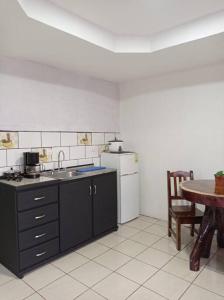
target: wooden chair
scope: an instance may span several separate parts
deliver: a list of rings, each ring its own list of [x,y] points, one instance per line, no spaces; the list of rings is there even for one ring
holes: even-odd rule
[[[177,200],[186,200],[181,197],[179,190],[179,184],[183,181],[188,180],[192,180],[194,179],[193,175],[193,171],[187,172],[183,171],[179,171],[173,172],[167,171],[167,176],[168,198],[168,236],[174,235],[176,242],[176,246],[177,250],[181,250],[181,224],[191,224],[191,236],[194,236],[194,232],[196,232],[195,228],[195,224],[200,224],[202,220],[203,212],[196,208],[194,203],[190,202],[184,205],[176,205],[172,204]],[[176,233],[172,227],[172,219],[176,220]]]

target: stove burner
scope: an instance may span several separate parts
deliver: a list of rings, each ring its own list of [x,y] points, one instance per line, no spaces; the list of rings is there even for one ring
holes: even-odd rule
[[[13,172],[5,172],[3,175],[3,179],[5,179],[9,181],[12,180],[19,182],[22,181],[23,177],[22,173],[20,171],[17,171]]]

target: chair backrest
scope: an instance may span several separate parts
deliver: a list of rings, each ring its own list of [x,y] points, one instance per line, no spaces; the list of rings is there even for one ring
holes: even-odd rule
[[[194,178],[193,172],[191,169],[189,172],[183,171],[177,171],[173,172],[167,171],[167,180],[168,198],[168,207],[171,207],[172,205],[172,201],[175,200],[183,200],[179,193],[179,184],[183,181],[189,180],[193,180]]]

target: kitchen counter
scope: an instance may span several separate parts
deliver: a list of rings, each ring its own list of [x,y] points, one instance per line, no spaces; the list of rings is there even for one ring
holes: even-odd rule
[[[24,178],[19,182],[11,180],[9,181],[5,179],[0,179],[0,183],[11,186],[17,189],[22,189],[22,188],[38,186],[48,184],[48,185],[52,183],[53,184],[64,181],[71,181],[89,177],[91,177],[103,174],[114,172],[116,171],[116,169],[108,168],[100,170],[87,172],[86,172],[82,174],[81,173],[74,176],[61,179],[62,178],[55,178],[45,175],[41,175],[39,178],[34,179],[28,178]],[[74,170],[77,168],[69,168],[66,170]],[[47,173],[43,172],[43,174],[45,173],[46,174]]]

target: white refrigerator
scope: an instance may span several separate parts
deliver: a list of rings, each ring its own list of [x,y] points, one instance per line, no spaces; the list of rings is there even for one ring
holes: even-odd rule
[[[118,209],[118,223],[125,223],[139,216],[139,178],[138,161],[137,154],[132,152],[114,153],[106,152],[101,154],[101,166],[109,167],[117,169],[117,173]]]

